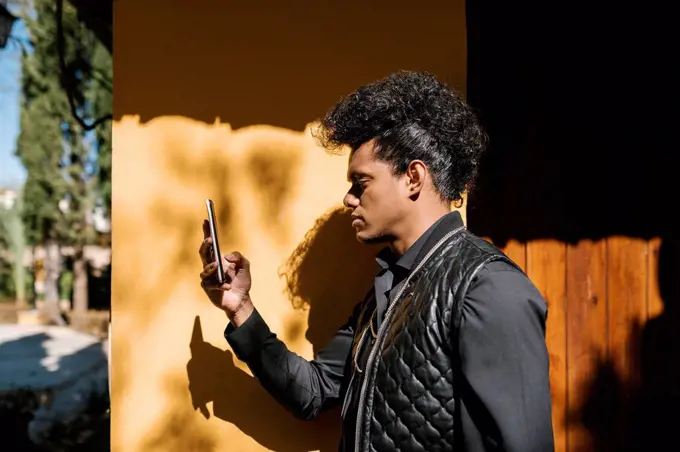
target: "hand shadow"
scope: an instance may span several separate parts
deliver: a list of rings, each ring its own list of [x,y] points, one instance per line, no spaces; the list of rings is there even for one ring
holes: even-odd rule
[[[214,416],[235,425],[246,435],[251,437],[268,449],[285,452],[298,452],[314,450],[330,451],[337,449],[338,437],[334,435],[333,423],[325,422],[306,422],[295,418],[274,400],[259,384],[257,380],[235,366],[232,352],[223,350],[203,341],[200,319],[196,315],[191,344],[192,357],[187,366],[190,392],[194,409],[198,409],[207,420],[210,416],[207,404],[212,401]]]
[[[337,451],[340,434],[339,407],[325,412],[313,421],[298,420],[261,387],[258,381],[236,367],[233,354],[205,342],[203,338],[200,319],[196,316],[190,345],[192,357],[187,366],[192,403],[207,419],[210,415],[206,404],[213,401],[213,412],[216,417],[234,424],[244,433],[271,450],[286,452],[301,452],[316,450],[324,452]],[[315,355],[346,320],[355,304],[363,298],[373,279],[376,247],[358,244],[352,229],[349,212],[343,209],[336,209],[319,218],[316,223],[283,266],[281,274],[287,281],[286,292],[295,309],[309,309],[309,326],[306,337],[312,343]]]

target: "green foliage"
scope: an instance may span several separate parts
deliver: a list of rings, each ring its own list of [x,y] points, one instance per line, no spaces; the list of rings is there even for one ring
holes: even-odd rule
[[[15,298],[16,293],[12,267],[10,262],[0,256],[0,303],[7,302],[13,302]]]
[[[26,269],[23,262],[23,257],[27,248],[24,227],[21,217],[23,208],[22,195],[20,192],[16,203],[9,209],[0,208],[0,237],[2,237],[1,249],[9,250],[11,258],[9,264],[11,268],[11,285],[8,283],[2,283],[8,295],[22,302],[26,302]]]
[[[59,294],[61,300],[71,300],[73,290],[73,286],[74,276],[72,270],[66,270],[61,272],[59,280]]]
[[[94,117],[100,117],[110,113],[113,108],[113,75],[112,58],[104,46],[100,44],[95,47],[92,59],[92,83],[87,94],[91,101],[92,112]],[[110,215],[111,207],[111,195],[112,129],[109,123],[105,122],[96,128],[96,141],[98,145],[98,187],[105,212]]]
[[[22,14],[33,45],[33,51],[24,53],[21,60],[22,74],[21,128],[17,144],[17,155],[28,171],[24,189],[25,204],[23,214],[29,244],[40,244],[52,239],[63,245],[82,245],[93,242],[95,234],[88,217],[97,199],[110,200],[110,123],[104,123],[93,133],[87,134],[72,115],[63,78],[60,70],[57,37],[56,1],[52,0],[34,0],[32,12]],[[73,81],[72,95],[79,115],[88,122],[101,111],[111,108],[111,57],[102,45],[78,19],[76,11],[68,1],[63,4],[63,29],[65,46],[66,76]]]
[[[15,302],[18,298],[17,293],[16,272],[13,259],[10,261],[0,256],[0,302]],[[24,278],[23,292],[26,297],[26,301],[30,302],[35,295],[34,290],[34,279],[33,274],[30,268],[24,268]]]

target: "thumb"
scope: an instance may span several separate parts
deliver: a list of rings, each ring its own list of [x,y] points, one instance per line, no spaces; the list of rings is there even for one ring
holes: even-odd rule
[[[224,256],[227,261],[241,267],[245,269],[249,269],[250,265],[249,261],[238,251],[235,251],[231,253]]]

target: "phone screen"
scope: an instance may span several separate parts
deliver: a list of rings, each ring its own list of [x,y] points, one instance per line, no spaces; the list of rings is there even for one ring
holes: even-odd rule
[[[221,256],[216,226],[214,203],[211,199],[206,199],[206,206],[208,211],[208,215],[212,245],[213,256],[218,265],[217,268],[217,276],[219,284],[224,284],[225,280],[225,276]]]

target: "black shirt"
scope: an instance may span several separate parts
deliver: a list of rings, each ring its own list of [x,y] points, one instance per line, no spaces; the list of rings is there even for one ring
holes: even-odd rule
[[[398,256],[388,246],[377,253],[376,260],[380,268],[374,280],[374,297],[371,305],[368,309],[369,314],[375,311],[375,315],[371,319],[373,330],[377,333],[391,299],[395,296],[413,269],[413,267],[427,240],[435,229],[446,216],[443,216],[438,220],[410,247],[406,251],[402,256]],[[351,404],[347,407],[344,422],[348,432],[347,438],[350,445],[355,432],[353,428],[358,410],[358,397],[351,397],[351,392],[359,390],[365,374],[359,372],[355,377],[350,388],[348,388]],[[369,332],[359,352],[357,364],[360,369],[364,369],[371,349],[375,339]]]
[[[433,232],[446,216],[442,216],[400,257],[394,254],[390,248],[386,247],[377,254],[376,260],[381,269],[376,276],[374,282],[374,287],[377,306],[376,319],[378,326],[381,322],[387,307],[387,300],[399,289],[401,284],[408,276],[413,268],[415,262],[427,240],[431,236]]]
[[[461,429],[468,451],[484,450],[485,438],[493,437],[502,442],[504,451],[551,450],[553,442],[550,408],[549,363],[545,340],[546,302],[526,275],[505,262],[492,262],[481,269],[471,284],[464,300],[458,341],[462,375],[468,388],[465,398],[461,400]],[[323,409],[343,402],[345,394],[341,393],[351,375],[345,373],[347,360],[350,355],[359,309],[358,305],[351,316],[313,361],[308,361],[292,352],[272,333],[256,309],[247,321],[238,328],[228,325],[225,331],[225,337],[238,358],[245,362],[266,390],[298,417],[312,419]],[[377,291],[397,290],[417,258],[425,250],[413,248],[391,265],[389,257],[382,253],[377,257],[387,265],[378,274],[374,283]],[[463,223],[457,211],[443,217],[429,232],[438,227],[451,229]],[[387,301],[386,295],[382,301],[376,298],[375,302],[383,316]],[[346,419],[346,428],[352,429],[351,419]],[[484,413],[484,419],[476,418],[474,413]]]

